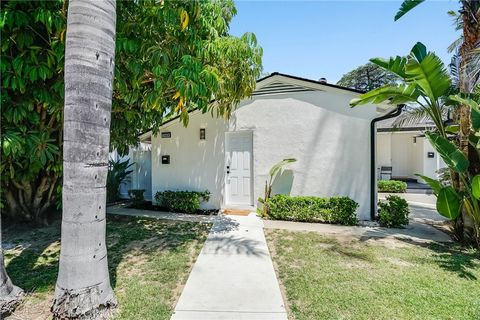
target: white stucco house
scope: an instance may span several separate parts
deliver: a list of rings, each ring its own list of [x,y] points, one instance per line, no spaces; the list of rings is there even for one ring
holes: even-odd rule
[[[414,123],[398,127],[394,126],[395,118],[391,118],[377,123],[377,165],[379,178],[381,178],[381,167],[391,167],[391,179],[425,182],[415,174],[424,175],[433,178],[438,178],[438,170],[447,166],[430,143],[425,137],[424,132],[435,128],[434,124],[424,120]]]
[[[277,179],[273,187],[273,192],[294,195],[332,196],[339,195],[349,196],[360,204],[358,215],[360,219],[371,219],[376,205],[375,125],[378,118],[384,118],[395,112],[398,107],[389,105],[349,107],[349,101],[361,92],[320,81],[315,81],[278,73],[274,73],[257,81],[257,86],[251,97],[242,101],[229,120],[213,118],[209,112],[191,111],[189,125],[185,128],[176,118],[164,123],[157,135],[147,132],[140,136],[141,144],[130,152],[130,158],[135,164],[135,171],[129,186],[124,187],[124,192],[129,188],[146,188],[146,199],[152,200],[156,192],[167,190],[209,190],[212,196],[204,208],[256,207],[258,197],[263,196],[265,181],[272,165],[285,158],[296,158],[297,162],[289,165],[287,170]]]

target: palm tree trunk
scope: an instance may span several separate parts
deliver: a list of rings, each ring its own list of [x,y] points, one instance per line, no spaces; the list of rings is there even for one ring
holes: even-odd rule
[[[479,4],[472,1],[461,1],[462,7],[463,31],[463,42],[460,47],[461,60],[459,78],[460,92],[465,93],[469,93],[473,92],[473,84],[470,78],[470,66],[473,52],[480,43],[480,8]],[[471,133],[471,111],[469,107],[465,105],[461,105],[458,110],[458,116],[460,128],[459,133],[459,146],[462,151],[468,158],[470,162],[470,166],[469,170],[472,176],[478,174],[480,169],[480,161],[478,158],[476,150],[469,144],[469,137]],[[462,223],[464,230],[464,236],[473,240],[474,234],[474,221],[463,211],[461,224]]]
[[[65,61],[65,90],[63,164],[63,208],[60,262],[59,271],[52,308],[54,319],[100,319],[107,318],[116,304],[109,277],[105,237],[106,231],[106,182],[109,146],[115,47],[116,7],[116,0],[70,0],[68,12]]]
[[[1,213],[0,215],[0,320],[4,314],[11,313],[20,302],[21,298],[23,295],[23,290],[18,287],[13,285],[7,273],[5,268],[3,250],[2,241],[1,218]]]

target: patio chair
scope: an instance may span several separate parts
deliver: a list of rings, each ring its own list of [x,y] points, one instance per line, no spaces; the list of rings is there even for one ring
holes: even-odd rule
[[[380,171],[380,179],[383,180],[391,180],[392,176],[392,166],[381,166]]]

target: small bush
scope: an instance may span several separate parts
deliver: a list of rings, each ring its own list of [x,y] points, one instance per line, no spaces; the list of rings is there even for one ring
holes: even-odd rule
[[[127,191],[130,198],[132,201],[132,206],[135,207],[140,207],[144,202],[145,201],[144,196],[145,189],[131,189]]]
[[[398,193],[402,193],[406,192],[407,186],[406,182],[395,180],[379,180],[378,183],[378,190],[379,192]]]
[[[321,222],[334,223],[346,225],[354,225],[358,223],[356,212],[358,205],[355,201],[347,197],[338,197],[324,198],[309,196],[300,196],[294,197],[283,195],[276,195],[266,201],[269,209],[269,218],[277,220],[302,221],[305,222]]]
[[[207,190],[203,192],[191,191],[170,191],[156,192],[155,199],[158,205],[164,207],[170,211],[175,212],[194,213],[200,209],[200,203],[209,200],[210,196],[210,192]]]
[[[378,203],[379,209],[379,222],[381,226],[392,228],[398,228],[404,225],[408,225],[409,221],[408,219],[409,213],[409,209],[408,204],[406,200],[398,196],[392,195],[386,196],[386,201],[382,201]]]

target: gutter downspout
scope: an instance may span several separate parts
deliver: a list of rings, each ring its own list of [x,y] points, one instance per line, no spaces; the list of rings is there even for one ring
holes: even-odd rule
[[[375,126],[376,122],[396,117],[400,115],[405,105],[401,104],[402,105],[397,105],[397,108],[385,115],[375,118],[371,121],[370,128],[370,135],[371,167],[371,186],[370,184],[371,192],[370,203],[371,207],[371,211],[370,216],[372,221],[374,221],[376,216],[375,208],[376,206],[376,184],[377,180],[376,171],[376,128]]]

